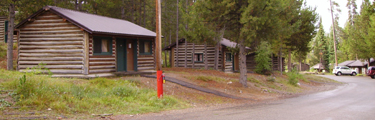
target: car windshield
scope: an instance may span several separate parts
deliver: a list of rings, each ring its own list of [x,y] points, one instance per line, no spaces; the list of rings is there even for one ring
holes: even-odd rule
[[[336,67],[336,69],[339,69],[341,67]]]

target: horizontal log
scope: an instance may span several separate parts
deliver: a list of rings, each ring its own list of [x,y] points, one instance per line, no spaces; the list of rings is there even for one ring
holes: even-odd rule
[[[50,71],[46,70],[41,70],[40,72],[44,73],[48,73],[49,71],[53,73],[54,74],[82,74],[83,73],[82,70],[48,70]],[[31,72],[35,70],[25,70],[21,69],[20,72]]]
[[[83,61],[19,61],[19,65],[37,65],[41,63],[48,65],[52,65],[67,64],[72,64],[70,65],[77,64],[83,64]]]
[[[53,22],[51,23],[56,22],[64,22],[64,20],[62,19],[49,19],[45,20],[36,20],[32,23],[50,23]]]
[[[20,42],[21,45],[83,45],[83,41],[60,41],[58,42]]]
[[[154,66],[156,65],[154,64],[139,64],[136,66],[141,67]]]
[[[57,30],[76,30],[78,32],[84,32],[80,30],[80,28],[73,26],[71,27],[53,27],[39,28],[22,28],[19,30],[24,31],[41,31],[46,30],[44,31]]]
[[[23,34],[39,34],[54,33],[70,33],[79,32],[83,32],[80,30],[56,30],[52,31],[20,31],[21,36]]]
[[[19,50],[20,53],[72,53],[76,52],[83,53],[83,50],[81,49],[54,49],[46,50],[43,49],[39,50]]]
[[[46,38],[61,37],[65,38],[68,37],[76,37],[83,38],[83,34],[52,34],[48,35],[44,34],[28,34],[30,35],[23,34],[25,35],[20,35],[20,38],[24,39],[25,38]]]
[[[25,49],[76,49],[78,48],[83,49],[83,46],[81,45],[69,45],[53,46],[30,46],[22,45],[24,46],[19,46],[19,49],[22,49],[20,50]]]
[[[83,57],[83,53],[73,54],[64,54],[48,53],[19,53],[19,56],[22,57]]]
[[[110,68],[114,69],[115,67],[115,65],[107,65],[105,66],[91,66],[88,68],[93,69],[106,69]]]
[[[39,41],[44,40],[42,41],[47,40],[53,41],[64,40],[69,40],[74,41],[72,40],[79,41],[83,41],[83,37],[76,37],[72,38],[20,38],[21,41],[26,40]]]
[[[155,67],[138,67],[138,70],[151,70],[155,69]]]
[[[89,62],[89,65],[115,65],[115,62]]]
[[[97,70],[89,70],[90,75],[92,73],[107,73],[116,72],[116,70],[114,69],[99,69]]]
[[[83,65],[43,65],[43,68],[54,69],[83,69]],[[34,67],[40,67],[42,66],[34,65],[19,65],[19,68],[22,69],[30,68],[30,69]]]
[[[40,19],[47,18],[62,18],[60,16],[56,15],[44,15],[36,17]]]
[[[46,61],[54,61],[61,60],[72,61],[76,61],[83,60],[83,57],[20,57],[19,60],[22,61],[41,61],[39,60]]]
[[[138,57],[138,60],[153,60],[155,58],[153,57]]]
[[[73,25],[74,24],[68,23],[46,23],[42,24],[27,24],[25,25],[29,27],[32,26],[37,27],[35,26],[41,27],[56,26]]]
[[[137,61],[138,64],[142,64],[155,63],[153,60],[151,61]]]
[[[117,59],[113,58],[89,58],[90,61],[114,61]]]

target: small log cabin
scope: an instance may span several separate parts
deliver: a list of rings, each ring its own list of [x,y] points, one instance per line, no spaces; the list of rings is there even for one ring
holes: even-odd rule
[[[205,66],[204,62],[205,56],[205,52],[204,45],[202,44],[195,44],[188,42],[186,46],[185,43],[185,39],[183,38],[178,41],[179,48],[178,49],[178,60],[177,58],[176,47],[176,43],[174,43],[162,49],[164,50],[171,51],[171,56],[172,58],[171,63],[172,67],[184,67],[185,65],[185,47],[187,47],[187,55],[186,53],[187,61],[187,68],[193,68],[197,69],[204,68]],[[238,67],[234,67],[234,66],[238,66],[238,55],[233,55],[229,49],[229,48],[233,48],[236,47],[236,43],[223,38],[223,39],[220,43],[222,44],[221,45],[219,49],[219,53],[218,68],[223,71],[226,72],[233,72],[239,70]],[[212,69],[214,68],[215,52],[215,46],[211,45],[207,45],[206,50],[207,48],[207,60],[208,68]],[[193,46],[194,48],[194,54],[193,51]],[[193,65],[193,60],[194,62],[194,68]]]
[[[4,42],[5,40],[5,39],[6,35],[5,37],[6,31],[6,23],[7,17],[5,16],[0,16],[0,42]]]
[[[200,44],[187,43],[187,46],[185,44],[185,39],[183,38],[178,41],[179,48],[178,49],[178,59],[176,54],[176,42],[162,49],[164,50],[171,51],[171,56],[172,58],[171,63],[172,67],[185,67],[185,47],[187,47],[187,55],[186,53],[187,63],[187,68],[193,68],[197,69],[204,68],[204,60],[205,56],[204,51],[204,45]],[[228,49],[237,47],[235,46],[238,44],[227,39],[223,38],[223,39],[220,43],[221,45],[219,49],[219,66],[218,64],[219,69],[225,72],[239,72],[239,58],[238,53],[233,53]],[[211,45],[207,45],[208,68],[212,69],[214,68],[215,50],[215,46]],[[246,56],[246,64],[248,72],[250,73],[254,72],[256,64],[254,58],[255,60],[255,53],[251,53]],[[278,63],[278,57],[272,57],[272,71],[280,71],[279,61]],[[285,58],[282,58],[282,64],[285,65]],[[246,47],[247,50],[250,50],[250,48]],[[193,65],[193,59],[194,61],[194,68]],[[194,47],[194,53],[192,52]],[[283,72],[285,69],[283,66]],[[178,60],[178,64],[177,63]]]
[[[27,68],[31,68],[41,63],[52,72],[54,77],[94,77],[113,76],[117,74],[128,74],[151,73],[155,72],[155,62],[154,53],[156,33],[147,29],[125,20],[106,17],[77,11],[51,6],[44,7],[15,26],[19,33],[17,70],[28,72]]]

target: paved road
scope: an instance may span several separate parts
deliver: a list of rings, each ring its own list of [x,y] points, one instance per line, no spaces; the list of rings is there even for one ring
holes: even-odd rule
[[[214,120],[375,120],[375,79],[371,79],[370,77],[337,76],[325,75],[327,77],[339,81],[347,83],[347,84],[340,86],[334,90],[287,99],[255,105],[247,105],[236,107],[218,109],[203,111],[198,111],[168,115],[156,115],[146,119],[164,119],[162,120],[170,119],[177,120],[175,119]]]

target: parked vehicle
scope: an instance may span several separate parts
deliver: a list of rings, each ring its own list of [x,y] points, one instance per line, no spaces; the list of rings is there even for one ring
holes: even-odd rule
[[[357,72],[354,70],[346,66],[335,66],[332,73],[336,75],[337,76],[346,75],[350,75],[354,76],[357,75]]]
[[[367,71],[367,75],[374,79],[375,77],[375,66],[370,66]]]

